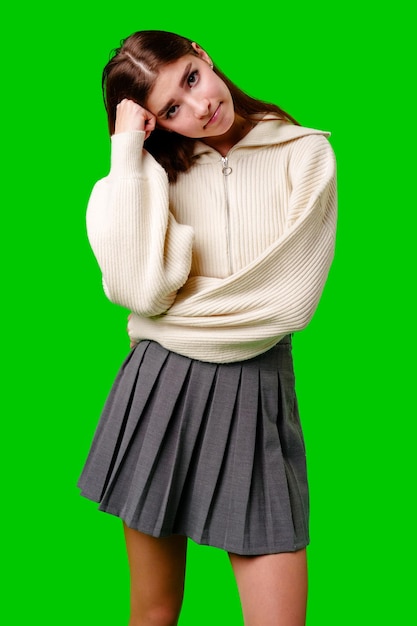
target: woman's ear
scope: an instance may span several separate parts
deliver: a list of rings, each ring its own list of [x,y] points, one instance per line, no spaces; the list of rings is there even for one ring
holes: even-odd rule
[[[207,53],[195,42],[191,44],[196,53],[200,58],[206,62],[213,68],[213,64],[211,59]]]

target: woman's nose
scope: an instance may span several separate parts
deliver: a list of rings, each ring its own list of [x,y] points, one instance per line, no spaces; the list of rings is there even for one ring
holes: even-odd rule
[[[202,100],[197,100],[194,105],[194,112],[196,117],[198,118],[202,118],[206,117],[209,113],[210,108],[210,104],[208,99],[200,99]]]

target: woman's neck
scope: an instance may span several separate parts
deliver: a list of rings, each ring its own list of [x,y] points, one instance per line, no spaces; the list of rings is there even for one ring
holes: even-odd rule
[[[255,123],[236,115],[235,120],[230,129],[225,134],[213,137],[205,138],[203,143],[205,143],[217,151],[223,156],[226,156],[230,149],[246,136],[255,125]]]

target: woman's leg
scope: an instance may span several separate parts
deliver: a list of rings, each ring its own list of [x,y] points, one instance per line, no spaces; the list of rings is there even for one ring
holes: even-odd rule
[[[230,559],[235,575],[240,595],[245,626],[305,626],[307,595],[307,573],[306,550],[301,550],[296,552],[249,557],[230,554]]]
[[[125,536],[130,569],[131,585],[131,613],[129,626],[175,626],[178,621],[183,598],[187,541],[186,537],[174,536],[163,538],[155,538],[131,529],[124,525]]]

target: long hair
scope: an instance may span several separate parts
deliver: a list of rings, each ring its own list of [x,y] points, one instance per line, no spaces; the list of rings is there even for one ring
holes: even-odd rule
[[[114,134],[117,106],[124,98],[131,99],[145,108],[147,99],[161,68],[189,54],[198,56],[192,45],[192,40],[170,32],[153,30],[138,31],[122,41],[120,47],[114,50],[112,57],[103,70],[102,81],[103,95],[107,113],[110,134]],[[167,132],[161,129],[155,129],[146,141],[146,148],[167,172],[170,182],[175,182],[179,173],[188,170],[195,161],[193,155],[196,139],[188,138],[173,132]],[[255,114],[272,113],[281,119],[294,124],[299,124],[295,119],[276,105],[253,98],[239,88],[215,66],[214,71],[226,84],[231,94],[236,114],[249,121]]]

